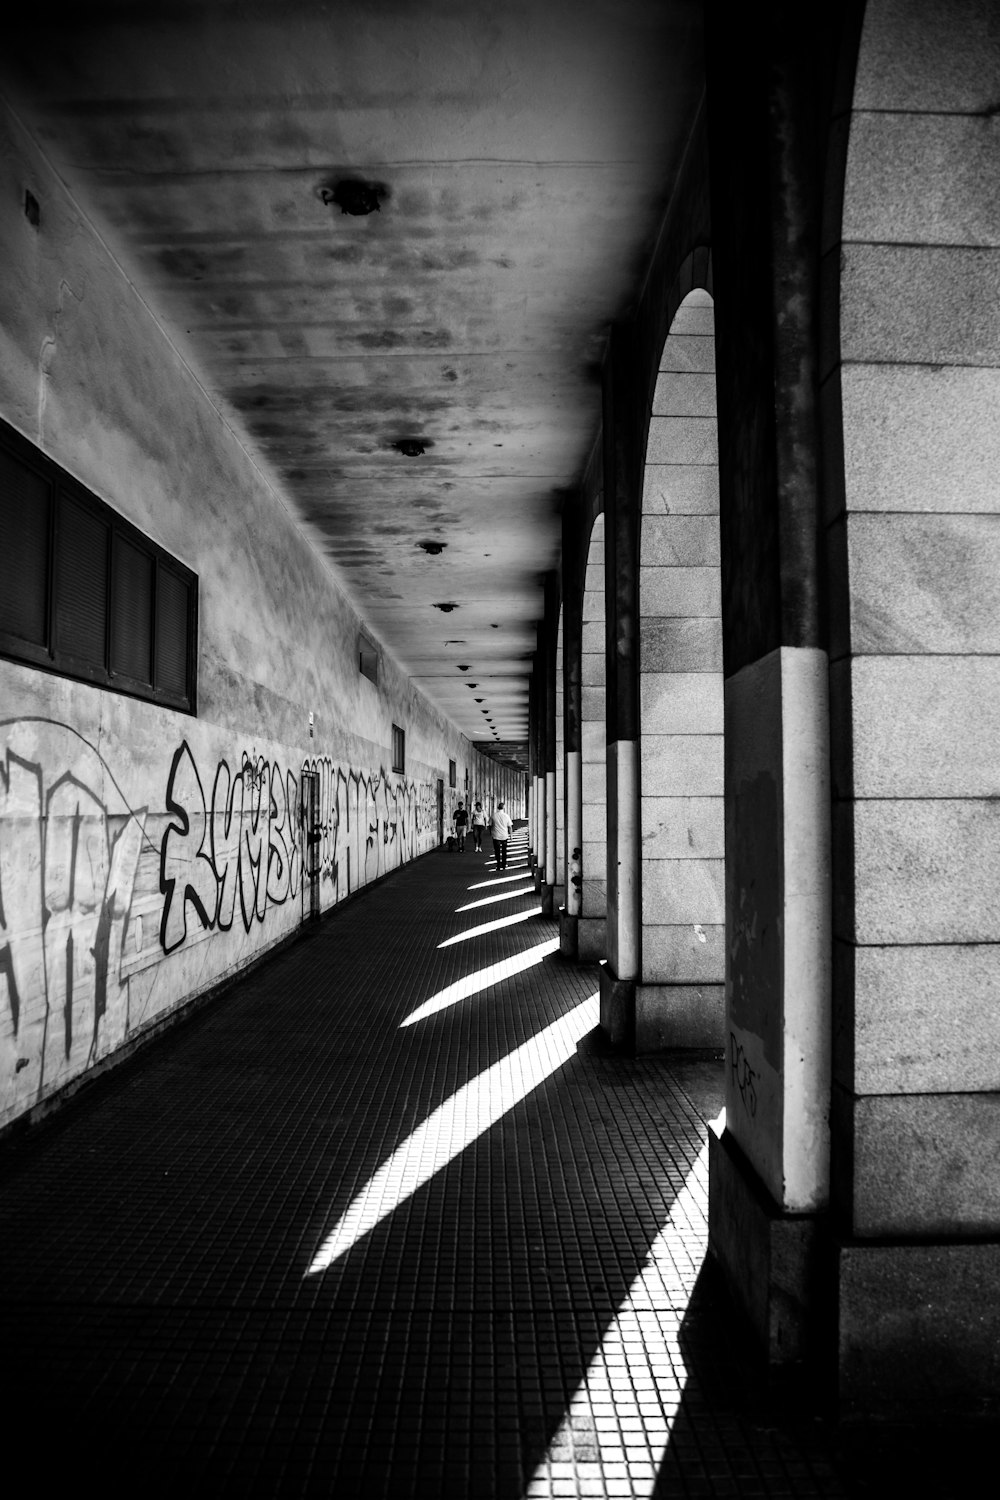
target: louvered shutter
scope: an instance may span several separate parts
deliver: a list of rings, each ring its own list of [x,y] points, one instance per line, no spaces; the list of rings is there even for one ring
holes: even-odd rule
[[[109,526],[102,518],[64,492],[59,497],[57,540],[56,643],[58,656],[104,673],[106,669],[106,630],[108,591]]]
[[[50,488],[44,478],[4,449],[0,449],[0,632],[40,647],[48,645],[48,568],[50,513]]]
[[[160,564],[157,573],[156,607],[156,689],[187,700],[188,696],[188,647],[189,585],[170,569]]]
[[[116,535],[114,561],[114,593],[112,615],[112,671],[143,684],[151,684],[153,584],[153,557],[120,535]]]

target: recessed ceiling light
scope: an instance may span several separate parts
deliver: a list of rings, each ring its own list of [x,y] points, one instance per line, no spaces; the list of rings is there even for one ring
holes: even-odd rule
[[[323,183],[316,190],[318,196],[325,206],[337,205],[343,214],[354,216],[364,216],[380,211],[380,202],[388,197],[388,189],[385,184],[351,177],[346,177]]]

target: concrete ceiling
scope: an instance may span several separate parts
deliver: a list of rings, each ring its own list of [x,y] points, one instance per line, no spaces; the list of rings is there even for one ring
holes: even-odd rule
[[[221,405],[230,413],[369,627],[438,706],[470,737],[522,741],[543,575],[558,559],[560,494],[580,478],[600,423],[599,363],[609,323],[628,309],[655,239],[702,91],[699,0],[122,0],[54,6],[39,0],[26,21],[5,24],[3,58],[16,107]],[[353,217],[325,199],[344,177],[376,182],[384,188],[378,213]],[[425,453],[406,458],[393,445],[414,436]]]

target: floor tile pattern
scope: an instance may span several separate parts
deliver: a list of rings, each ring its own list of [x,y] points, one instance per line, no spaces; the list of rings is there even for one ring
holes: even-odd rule
[[[0,1144],[0,1410],[43,1494],[90,1477],[109,1495],[407,1497],[453,1500],[522,1500],[561,1496],[843,1496],[820,1426],[776,1417],[755,1383],[741,1329],[706,1266],[706,1128],[721,1106],[721,1064],[621,1058],[602,1045],[596,1026],[597,969],[563,962],[527,874],[521,829],[502,878],[486,851],[430,854],[344,906],[37,1128]]]

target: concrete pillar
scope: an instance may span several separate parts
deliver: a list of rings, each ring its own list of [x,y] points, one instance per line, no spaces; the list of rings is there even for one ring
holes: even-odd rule
[[[542,756],[541,745],[543,698],[540,692],[541,656],[536,648],[530,688],[530,726],[529,765],[530,769],[528,827],[529,845],[529,867],[535,871],[535,887],[539,887],[538,868],[544,856],[542,842],[543,790],[544,782],[541,773]]]
[[[560,950],[565,957],[578,958],[578,925],[582,907],[582,649],[584,578],[588,527],[585,522],[583,492],[578,490],[566,496],[562,520],[563,669],[562,674],[564,719],[565,811],[564,835],[565,897],[560,917]]]
[[[545,881],[545,789],[545,712],[546,708],[545,655],[542,622],[537,627],[532,687],[533,709],[533,754],[531,841],[531,866],[534,872],[535,891],[541,891]]]
[[[710,1137],[710,1247],[773,1366],[793,1366],[819,1352],[826,1332],[821,1237],[829,1205],[829,1095],[831,1004],[827,655],[821,599],[818,374],[818,230],[823,187],[818,177],[822,59],[809,10],[774,4],[763,16],[714,4],[708,10],[707,47],[716,333],[724,667],[726,943],[726,1128],[721,1140]]]
[[[540,695],[543,705],[541,741],[542,756],[541,771],[543,781],[544,811],[540,830],[542,854],[541,900],[543,915],[555,915],[556,825],[555,793],[556,771],[556,648],[559,611],[558,576],[553,572],[546,577],[545,592],[545,611],[541,633],[543,679]]]
[[[566,781],[565,776],[565,701],[563,655],[563,619],[565,604],[560,608],[556,647],[555,684],[555,762],[554,803],[555,820],[554,833],[555,839],[554,862],[555,873],[554,884],[554,904],[557,915],[564,908],[566,897],[565,820]]]
[[[605,367],[603,429],[605,521],[606,693],[608,821],[607,850],[607,962],[601,973],[600,1024],[610,1039],[621,1046],[635,1047],[636,993],[640,954],[639,878],[640,854],[637,633],[638,605],[638,522],[641,498],[638,430],[641,419],[631,327],[621,324],[613,328]]]

